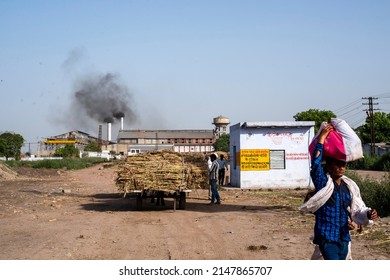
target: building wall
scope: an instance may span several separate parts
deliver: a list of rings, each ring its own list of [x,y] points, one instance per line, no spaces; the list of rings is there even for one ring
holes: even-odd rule
[[[300,126],[294,125],[294,122],[280,122],[281,126],[249,127],[245,127],[240,123],[230,127],[230,167],[231,185],[243,188],[282,188],[307,187],[311,184],[310,177],[310,156],[308,151],[308,147],[314,136],[314,121],[312,126]]]
[[[177,152],[183,153],[190,152],[201,152],[205,153],[213,151],[213,144],[215,140],[214,134],[212,130],[127,130],[119,132],[118,143],[126,147],[127,145],[127,151],[129,152],[133,149],[141,152],[151,150],[159,150],[168,148]]]
[[[374,152],[376,156],[382,156],[390,152],[390,144],[386,143],[375,143],[374,148]],[[363,144],[363,150],[364,154],[371,155],[371,144]]]

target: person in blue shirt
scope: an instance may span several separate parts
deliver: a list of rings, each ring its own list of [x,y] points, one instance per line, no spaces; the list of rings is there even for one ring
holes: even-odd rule
[[[348,244],[351,240],[348,225],[348,220],[349,216],[359,224],[367,224],[369,219],[374,220],[378,218],[377,211],[373,209],[366,207],[360,196],[360,191],[355,182],[344,175],[346,168],[346,162],[328,157],[324,158],[326,160],[325,169],[322,164],[324,143],[329,133],[335,129],[331,124],[327,124],[319,134],[318,141],[314,149],[312,157],[312,165],[310,174],[315,187],[316,195],[309,200],[310,205],[308,209],[315,214],[314,244],[318,244],[322,255],[325,260],[345,260],[348,253]]]
[[[228,165],[225,159],[224,160],[224,155],[221,154],[220,157],[219,161],[218,159],[219,168],[218,175],[218,179],[219,185],[223,186],[224,185],[225,175],[225,170],[228,171]]]

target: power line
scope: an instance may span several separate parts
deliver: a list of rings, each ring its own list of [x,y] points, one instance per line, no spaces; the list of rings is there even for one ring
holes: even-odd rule
[[[354,127],[358,127],[365,123],[366,122],[366,118],[360,118],[360,119],[350,124],[352,125],[349,126]]]
[[[344,113],[340,114],[339,115],[339,116],[343,116],[346,115],[351,112],[355,112],[356,110],[361,108],[361,105],[357,106],[359,107],[355,107],[348,111]],[[361,111],[358,111],[358,113],[361,113]]]
[[[385,92],[387,93],[377,94],[379,95],[375,95],[372,97],[379,98],[390,98],[390,92]]]
[[[361,100],[359,99],[357,100],[356,100],[351,103],[344,106],[340,108],[335,110],[334,112],[335,114],[339,114],[339,113],[343,112],[343,111],[348,109],[356,104],[361,102]]]

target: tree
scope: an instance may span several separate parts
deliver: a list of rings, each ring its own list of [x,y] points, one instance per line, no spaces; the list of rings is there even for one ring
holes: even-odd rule
[[[89,143],[89,144],[85,146],[84,151],[87,152],[101,152],[101,146],[98,145],[100,144],[93,142]]]
[[[4,156],[8,161],[8,158],[12,157],[18,160],[20,159],[21,151],[24,142],[24,138],[19,134],[14,133],[10,132],[5,132],[0,135],[0,156]]]
[[[230,151],[230,135],[228,134],[222,134],[216,141],[213,145],[215,151],[219,151],[228,152]]]
[[[57,148],[55,154],[55,156],[60,156],[66,158],[71,158],[78,157],[79,155],[79,150],[72,144],[67,144],[63,147]]]
[[[373,115],[374,131],[375,139],[374,139],[376,143],[385,142],[390,142],[390,114],[387,114],[383,112],[375,112]],[[358,133],[363,143],[371,143],[371,121],[370,116],[367,116],[366,121],[366,123],[358,128]]]
[[[327,121],[331,118],[336,118],[336,115],[331,111],[327,110],[309,109],[309,110],[302,112],[300,112],[293,116],[296,122],[297,121],[314,121],[315,123],[315,134],[318,131],[322,122]]]

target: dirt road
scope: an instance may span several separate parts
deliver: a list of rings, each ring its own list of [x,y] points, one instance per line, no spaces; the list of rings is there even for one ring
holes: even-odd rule
[[[259,259],[279,260],[298,259],[309,259],[314,247],[310,244],[314,220],[313,215],[302,215],[296,210],[306,192],[305,190],[265,191],[243,191],[236,189],[221,190],[222,205],[208,206],[207,190],[194,190],[187,198],[186,210],[173,210],[173,199],[166,199],[166,206],[157,206],[146,200],[142,211],[136,211],[136,199],[120,197],[114,182],[115,167],[96,166],[85,170],[69,171],[19,169],[17,178],[0,180],[0,259],[77,260],[91,259],[134,260],[163,260],[167,259],[184,260]],[[375,246],[375,241],[369,240],[363,235],[353,236],[353,259],[390,259],[390,255],[378,250]],[[380,221],[373,227],[389,227],[388,223]]]

